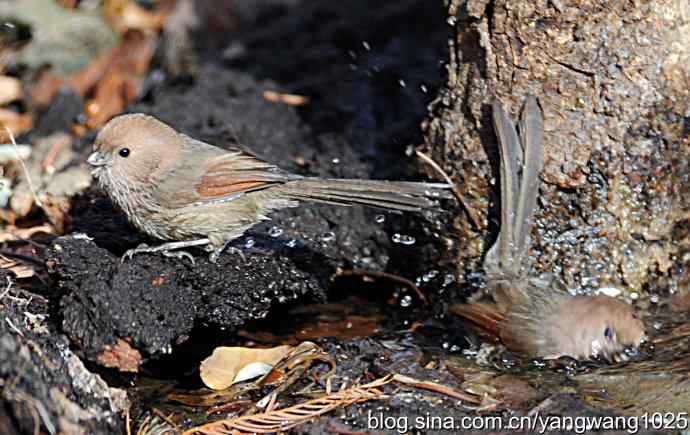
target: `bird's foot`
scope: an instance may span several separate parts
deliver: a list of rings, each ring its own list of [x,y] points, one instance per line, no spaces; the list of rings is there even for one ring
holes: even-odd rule
[[[195,264],[194,257],[189,252],[180,250],[178,249],[195,246],[208,245],[210,241],[207,239],[200,239],[196,240],[164,243],[162,245],[151,247],[145,244],[140,244],[137,248],[131,249],[125,252],[121,259],[121,262],[131,259],[135,254],[146,253],[153,253],[160,252],[166,257],[182,259],[186,258],[189,259],[192,264]]]
[[[121,263],[131,260],[134,255],[140,253],[147,252],[151,252],[150,249],[151,249],[147,244],[143,243],[141,244],[135,248],[127,250],[121,258]]]
[[[227,249],[227,253],[235,254],[239,255],[243,262],[247,260],[246,259],[242,250],[232,246],[228,246],[229,242],[226,242],[224,245],[218,248],[215,248],[209,245],[209,250],[210,252],[209,257],[209,261],[215,264],[219,258],[223,251]]]
[[[189,259],[192,265],[195,265],[195,260],[193,256],[193,255],[186,251],[180,250],[173,251],[169,250],[165,250],[161,252],[165,257],[172,258],[176,258],[181,260],[185,258]]]

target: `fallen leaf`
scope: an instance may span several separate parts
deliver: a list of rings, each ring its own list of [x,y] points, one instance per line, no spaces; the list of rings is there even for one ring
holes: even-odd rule
[[[0,75],[0,106],[10,102],[20,99],[22,95],[22,87],[21,83],[17,78],[3,75]]]
[[[87,117],[86,125],[90,128],[97,128],[134,101],[138,97],[143,81],[144,75],[147,71],[155,50],[157,36],[136,31],[129,31],[123,37],[122,43],[115,47],[110,55],[107,70],[97,83],[93,93],[93,98],[85,103],[85,113]],[[98,62],[105,62],[100,58]]]
[[[18,279],[24,278],[28,278],[34,276],[35,272],[33,267],[15,260],[8,258],[4,256],[0,255],[0,269],[5,269],[10,271],[14,273]]]
[[[125,340],[118,338],[114,345],[105,345],[102,351],[97,355],[96,360],[100,365],[111,368],[115,368],[122,372],[136,373],[142,361],[142,357],[139,351],[135,349]]]
[[[0,233],[0,243],[5,243],[10,241],[25,240],[30,240],[36,233],[56,234],[55,229],[49,224],[46,223],[41,225],[28,228],[18,228],[11,225],[6,226],[3,232]]]
[[[133,0],[106,0],[103,7],[103,11],[105,18],[114,30],[119,33],[123,33],[130,29],[142,30],[152,30],[157,31],[161,29],[164,23],[169,10],[166,4],[157,10],[151,11],[147,10],[138,4]]]
[[[233,384],[247,379],[249,372],[256,373],[251,377],[259,376],[266,373],[293,348],[285,345],[267,349],[257,349],[241,347],[217,347],[212,354],[201,363],[200,370],[200,376],[205,385],[212,389],[218,390],[227,388]],[[253,364],[255,366],[243,372],[244,368]],[[244,379],[237,377],[241,372]],[[266,365],[258,365],[254,363],[262,363]],[[260,374],[261,369],[266,370]]]
[[[301,106],[309,104],[309,98],[305,96],[294,94],[280,93],[273,91],[267,91],[269,90],[263,92],[263,97],[268,101],[276,103],[283,103],[287,105],[294,106]]]
[[[60,76],[48,70],[46,70],[39,73],[37,77],[27,87],[27,93],[29,102],[32,108],[41,108],[49,105],[64,83],[64,79]]]
[[[31,115],[27,114],[20,114],[14,111],[8,109],[0,108],[0,126],[4,126],[10,129],[15,137],[22,133],[27,131],[32,127],[33,123]],[[4,129],[0,129],[0,142],[5,143],[9,142],[9,138]]]

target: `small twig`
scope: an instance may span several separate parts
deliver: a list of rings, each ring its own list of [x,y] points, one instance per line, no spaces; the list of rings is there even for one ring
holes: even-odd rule
[[[472,404],[481,404],[482,400],[477,396],[461,392],[447,386],[430,381],[419,380],[406,376],[398,374],[394,374],[392,379],[394,383],[400,384],[405,386],[422,389],[442,394],[459,399]]]
[[[165,415],[159,410],[156,407],[151,410],[153,414],[154,414],[160,418],[165,422],[167,423],[178,432],[180,432],[181,428],[173,421],[172,421],[170,417]]]
[[[12,322],[8,317],[5,318],[7,324],[19,335],[22,337],[24,337],[24,335],[21,330],[18,329]]]
[[[1,295],[0,293],[0,301],[8,294],[12,285],[12,282],[9,276],[6,277],[8,283],[6,288],[5,289]]]
[[[128,409],[127,408],[125,416],[126,428],[126,434],[128,435],[132,435],[131,428],[130,410]]]
[[[377,278],[382,278],[397,282],[411,288],[416,293],[418,297],[425,305],[430,305],[427,298],[416,284],[408,279],[401,276],[386,272],[378,271],[371,271],[360,269],[353,269],[351,270],[340,270],[336,272],[336,276],[367,276]]]
[[[34,187],[26,165],[24,161],[20,155],[19,149],[12,132],[7,126],[3,126],[7,132],[14,147],[17,155],[17,158],[20,162],[22,166],[24,172],[27,179],[28,184],[33,196],[35,202],[39,207],[43,208],[43,205],[38,196]]]
[[[450,186],[452,191],[460,204],[467,214],[476,230],[480,228],[480,219],[475,214],[473,209],[469,205],[463,194],[447,173],[430,157],[420,151],[416,151],[417,156],[439,173]]]

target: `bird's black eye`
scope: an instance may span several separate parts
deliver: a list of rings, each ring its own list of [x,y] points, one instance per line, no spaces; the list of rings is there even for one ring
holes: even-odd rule
[[[608,340],[613,339],[613,335],[614,335],[613,329],[609,326],[607,326],[604,331],[604,335]]]
[[[121,157],[125,158],[129,156],[130,152],[130,149],[128,148],[121,148],[118,153]]]

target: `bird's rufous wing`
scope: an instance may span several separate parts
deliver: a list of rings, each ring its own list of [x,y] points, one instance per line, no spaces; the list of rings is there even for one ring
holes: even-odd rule
[[[215,200],[225,198],[232,198],[244,193],[264,189],[273,185],[285,183],[288,178],[286,173],[274,165],[263,161],[243,151],[230,151],[212,159],[208,163],[204,174],[200,178],[194,189],[201,200]]]
[[[455,304],[448,309],[451,313],[468,321],[480,331],[483,335],[495,340],[500,339],[501,325],[506,315],[500,311],[498,305],[494,303],[484,302],[476,302],[467,304]]]

